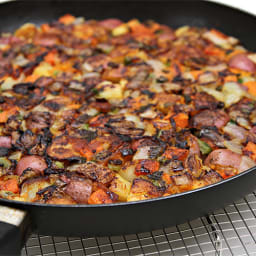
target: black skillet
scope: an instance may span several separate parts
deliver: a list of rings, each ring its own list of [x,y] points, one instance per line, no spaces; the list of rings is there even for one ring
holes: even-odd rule
[[[0,199],[0,246],[0,255],[4,255],[17,253],[24,241],[24,235],[29,227],[35,232],[42,234],[62,236],[98,236],[142,232],[175,225],[206,214],[216,209],[220,208],[253,191],[256,187],[256,167],[237,176],[210,186],[163,198],[152,199],[144,201],[104,205],[74,205],[70,206],[60,205],[46,205],[34,203],[27,203]],[[175,28],[179,26],[186,25],[212,28],[213,27],[238,38],[248,49],[256,51],[256,38],[253,33],[256,26],[256,18],[250,14],[228,7],[214,3],[203,1],[101,1],[56,1],[22,1],[5,3],[0,5],[0,32],[12,31],[24,23],[31,22],[38,24],[55,20],[60,16],[67,13],[87,18],[102,19],[113,17],[119,18],[126,21],[132,18],[137,18],[141,20],[152,19],[160,23],[167,24]],[[24,210],[26,214],[15,218],[20,224],[9,224],[4,221],[1,212],[4,206]],[[7,222],[13,223],[13,218],[7,218]]]

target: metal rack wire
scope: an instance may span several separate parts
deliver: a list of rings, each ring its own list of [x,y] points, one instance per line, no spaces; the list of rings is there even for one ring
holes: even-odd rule
[[[235,203],[215,212],[209,216],[204,217],[173,227],[144,233],[129,235],[107,237],[91,238],[70,238],[32,235],[25,246],[22,251],[22,256],[37,256],[41,255],[48,256],[53,256],[57,255],[66,256],[78,256],[82,255],[97,256],[110,256],[114,255],[118,256],[135,255],[188,256],[197,256],[203,255],[208,256],[241,256],[243,255],[256,256],[256,193],[252,193]]]

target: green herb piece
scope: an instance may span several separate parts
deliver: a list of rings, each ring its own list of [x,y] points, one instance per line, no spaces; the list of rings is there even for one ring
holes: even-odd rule
[[[55,161],[54,164],[58,169],[63,169],[64,168],[64,164],[63,163],[59,161]]]
[[[230,119],[229,123],[232,124],[237,124],[235,123],[237,122],[232,119]]]
[[[154,32],[156,34],[161,34],[165,31],[163,29],[159,29]]]
[[[242,84],[243,83],[243,79],[242,78],[238,78],[238,82]]]
[[[155,74],[154,73],[150,73],[148,76],[148,79],[153,79],[151,80],[155,79]]]
[[[99,90],[95,88],[93,88],[92,91],[96,96],[99,92]]]
[[[228,55],[234,51],[230,49],[228,50],[226,50],[226,54]]]
[[[125,56],[124,61],[124,65],[130,65],[132,62],[133,58],[128,56]]]
[[[167,61],[165,64],[166,67],[170,67],[171,66],[171,62],[172,61],[168,60]]]
[[[81,129],[86,130],[90,129],[89,128],[89,124],[87,122],[85,125],[84,123],[81,127]]]
[[[23,120],[23,116],[19,113],[17,116],[18,121],[19,120]]]
[[[212,148],[205,142],[199,139],[197,139],[198,141],[199,147],[202,154],[209,154],[212,150]]]
[[[61,72],[59,70],[55,70],[53,73],[54,76],[56,76]]]
[[[0,109],[0,113],[4,112],[2,111],[4,110]]]

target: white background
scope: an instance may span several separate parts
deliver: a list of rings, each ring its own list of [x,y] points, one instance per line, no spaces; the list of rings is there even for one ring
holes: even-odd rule
[[[210,0],[212,1],[221,3],[232,6],[242,9],[248,12],[256,14],[256,0]]]

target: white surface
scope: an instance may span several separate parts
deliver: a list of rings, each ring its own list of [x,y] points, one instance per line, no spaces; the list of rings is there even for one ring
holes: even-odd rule
[[[235,7],[246,11],[251,13],[256,14],[256,0],[212,0],[210,1],[222,3],[227,5]]]
[[[0,206],[0,221],[14,225],[19,226],[23,220],[26,215],[26,213],[24,211],[4,206]]]

